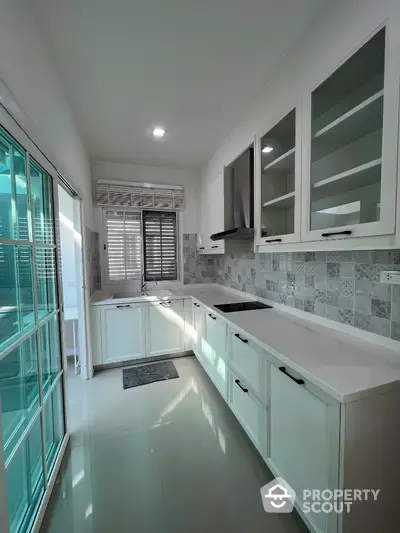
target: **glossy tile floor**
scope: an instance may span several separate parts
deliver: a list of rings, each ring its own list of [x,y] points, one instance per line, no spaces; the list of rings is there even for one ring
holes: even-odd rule
[[[235,418],[193,356],[174,360],[180,378],[126,390],[122,389],[122,368],[101,372],[92,380],[85,382],[72,376],[69,386],[69,400],[71,411],[71,451],[57,483],[40,533],[185,533],[189,532],[226,533],[297,533],[307,531],[295,513],[288,515],[266,514],[262,507],[259,489],[273,477],[243,432]]]

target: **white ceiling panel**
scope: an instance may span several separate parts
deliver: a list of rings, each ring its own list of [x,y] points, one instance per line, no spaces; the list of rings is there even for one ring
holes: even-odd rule
[[[127,0],[34,0],[45,39],[88,150],[92,159],[164,166],[198,168],[207,161],[240,119],[274,67],[290,49],[323,5],[323,0]],[[147,129],[156,123],[167,127],[167,135],[161,142],[147,137]]]

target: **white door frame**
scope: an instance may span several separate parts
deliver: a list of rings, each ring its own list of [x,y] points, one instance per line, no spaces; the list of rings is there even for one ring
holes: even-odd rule
[[[93,369],[90,336],[90,326],[89,303],[90,299],[89,290],[89,271],[84,252],[88,245],[85,233],[83,202],[81,197],[72,187],[68,186],[58,177],[58,186],[63,188],[72,199],[74,203],[73,208],[73,224],[79,226],[78,231],[81,237],[81,243],[80,252],[75,256],[76,270],[79,292],[82,296],[83,301],[78,302],[78,334],[80,341],[81,378],[85,379],[89,379],[93,377]],[[78,275],[81,271],[81,276]]]

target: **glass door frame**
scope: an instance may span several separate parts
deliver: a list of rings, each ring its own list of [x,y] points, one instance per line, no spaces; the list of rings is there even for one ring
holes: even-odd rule
[[[81,371],[80,376],[84,379],[91,379],[94,374],[90,346],[90,312],[89,305],[90,297],[88,292],[89,282],[89,278],[88,267],[84,251],[88,245],[86,241],[84,218],[83,201],[79,193],[71,186],[58,176],[57,181],[57,202],[58,200],[58,187],[60,187],[73,199],[73,222],[75,228],[75,222],[79,221],[79,228],[81,236],[81,249],[79,256],[82,265],[81,280],[81,287],[78,288],[82,295],[82,301],[78,303],[78,331],[79,339],[83,339],[83,358],[80,358],[81,364]],[[59,239],[60,247],[59,254],[61,258],[61,238]],[[81,305],[84,316],[81,316],[79,305]],[[76,263],[78,259],[76,255],[75,259]],[[60,280],[62,286],[62,275]],[[81,343],[79,348],[82,349]],[[63,324],[60,328],[63,329]]]
[[[310,92],[303,95],[303,123],[302,166],[303,183],[302,200],[301,241],[305,242],[316,241],[325,241],[385,235],[391,235],[395,233],[396,218],[397,162],[398,154],[399,98],[398,81],[400,74],[400,64],[397,60],[396,51],[400,44],[393,21],[386,21],[376,28],[357,46],[348,52],[346,56],[319,80]],[[380,221],[313,230],[310,229],[311,219],[311,150],[312,128],[311,120],[312,114],[312,92],[360,49],[384,27],[386,31],[385,41],[384,90],[382,133],[383,131],[382,146],[381,193],[380,203],[386,207],[381,212]],[[333,235],[337,232],[352,230],[350,235]],[[326,238],[321,234],[333,232],[331,237]]]
[[[41,422],[41,449],[42,455],[44,491],[35,516],[32,520],[31,532],[38,531],[44,516],[70,436],[67,416],[66,379],[66,369],[65,350],[61,328],[63,316],[62,302],[63,298],[60,266],[59,262],[60,240],[57,187],[58,183],[58,175],[56,170],[8,112],[0,104],[0,124],[4,129],[24,150],[26,162],[28,191],[30,195],[30,158],[38,163],[50,177],[52,186],[53,218],[54,244],[39,243],[41,249],[55,249],[55,259],[57,295],[57,308],[38,324],[38,294],[37,287],[33,287],[33,295],[35,318],[35,325],[30,330],[19,337],[18,341],[4,349],[1,359],[20,346],[30,337],[37,336],[37,357],[40,405],[37,412],[28,424],[29,429],[18,443],[19,449],[30,434],[30,430],[39,419],[44,420],[47,402],[52,401],[52,394],[60,383],[62,388],[62,399],[64,422],[64,432],[52,470],[51,477],[47,475],[46,445],[45,424]],[[48,390],[44,394],[42,379],[41,344],[39,330],[59,314],[59,335],[61,368]],[[10,529],[7,505],[6,471],[2,425],[2,412],[0,408],[0,528],[3,533],[9,533]],[[32,241],[27,241],[2,238],[0,243],[28,246],[34,252],[36,248],[34,221],[32,212],[30,210],[32,225]],[[36,262],[35,253],[32,253],[32,278],[34,285],[36,278]],[[43,402],[46,395],[46,403]]]

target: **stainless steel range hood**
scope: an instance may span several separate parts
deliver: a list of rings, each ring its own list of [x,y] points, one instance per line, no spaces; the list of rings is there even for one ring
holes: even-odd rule
[[[225,230],[210,236],[211,240],[232,239],[243,240],[252,239],[254,236],[254,149],[251,147],[236,160],[231,165],[225,169]]]

